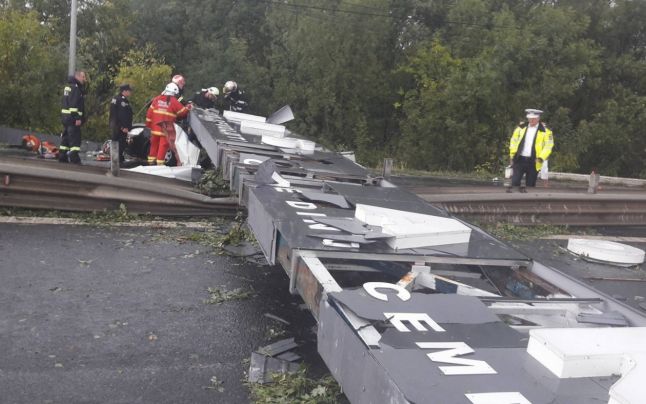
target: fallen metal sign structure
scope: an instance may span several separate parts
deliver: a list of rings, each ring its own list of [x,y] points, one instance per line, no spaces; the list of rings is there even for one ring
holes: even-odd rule
[[[238,208],[236,199],[230,197],[212,198],[194,192],[191,186],[174,180],[148,175],[123,171],[119,177],[109,176],[109,170],[101,167],[67,165],[63,164],[26,159],[7,158],[0,162],[0,206],[92,212],[105,210],[118,211],[122,203],[130,213],[170,216],[201,215],[234,215]]]
[[[212,110],[193,109],[190,119],[192,128],[214,163],[224,172],[241,205],[248,208],[248,222],[269,263],[282,265],[290,279],[289,292],[300,294],[318,322],[318,351],[352,403],[430,403],[515,404],[607,402],[641,404],[646,388],[638,382],[646,377],[646,318],[637,311],[557,270],[530,259],[492,236],[380,178],[374,178],[360,166],[342,156],[301,141],[286,129],[265,132],[257,125],[245,133],[244,113],[227,120]]]

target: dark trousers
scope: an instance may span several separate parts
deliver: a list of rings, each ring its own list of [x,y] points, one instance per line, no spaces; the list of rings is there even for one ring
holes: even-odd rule
[[[69,149],[73,148],[80,148],[81,144],[81,130],[80,126],[72,125],[68,125],[70,126],[65,126],[65,129],[62,135],[61,146],[65,146]]]
[[[535,165],[535,159],[531,157],[526,157],[520,156],[515,159],[513,167],[512,186],[520,186],[523,175],[527,175],[525,181],[527,187],[535,187],[538,174]]]
[[[112,132],[112,136],[111,140],[114,141],[118,141],[119,147],[119,158],[122,163],[125,160],[124,155],[125,150],[127,146],[127,135],[121,131],[119,130],[113,130]]]
[[[63,134],[61,135],[60,154],[59,160],[63,161],[67,161],[67,153],[69,150],[69,161],[76,163],[80,163],[80,159],[79,155],[81,144],[81,130],[80,126],[72,125],[66,125]]]

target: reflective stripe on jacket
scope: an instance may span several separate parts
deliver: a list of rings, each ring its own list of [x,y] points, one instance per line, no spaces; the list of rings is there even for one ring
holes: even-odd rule
[[[540,122],[534,139],[534,149],[536,160],[535,166],[537,171],[539,171],[543,164],[537,160],[540,158],[544,161],[548,159],[552,151],[554,143],[552,131],[541,123]],[[510,159],[514,159],[522,142],[527,130],[527,124],[520,124],[514,131],[510,140],[509,151]]]
[[[75,121],[80,120],[85,123],[86,117],[84,114],[84,95],[82,90],[82,86],[72,75],[64,88],[62,100],[61,119],[62,123],[67,126],[75,124]]]
[[[153,99],[146,116],[146,124],[150,127],[152,135],[161,136],[165,135],[161,125],[164,122],[174,123],[175,119],[182,119],[188,115],[189,110],[185,107],[174,97],[166,95],[159,95]]]

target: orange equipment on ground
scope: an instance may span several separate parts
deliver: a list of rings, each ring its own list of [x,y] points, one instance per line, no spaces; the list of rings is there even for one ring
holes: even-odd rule
[[[35,152],[39,151],[41,144],[40,139],[39,139],[35,136],[31,134],[29,134],[22,137],[22,147],[27,150]]]
[[[59,149],[56,145],[48,141],[42,141],[40,147],[38,151],[40,156],[47,159],[53,159],[58,158]]]
[[[50,159],[57,158],[59,150],[56,145],[48,141],[41,141],[39,138],[32,134],[29,134],[22,137],[22,148],[26,149],[26,150],[38,153],[40,157]]]

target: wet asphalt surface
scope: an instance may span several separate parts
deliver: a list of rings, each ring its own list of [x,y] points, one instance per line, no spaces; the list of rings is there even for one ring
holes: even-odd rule
[[[316,352],[314,320],[309,312],[301,308],[301,298],[288,294],[288,279],[281,268],[257,265],[236,257],[218,255],[215,249],[188,239],[199,230],[92,226],[0,224],[0,380],[0,403],[249,403],[249,391],[244,383],[252,350],[284,338],[295,337],[300,346],[295,350],[314,371],[326,372]],[[214,305],[206,303],[209,287],[231,290],[238,288],[254,291],[254,297]],[[291,322],[288,326],[267,317],[266,312]],[[210,380],[217,378],[217,386]]]

